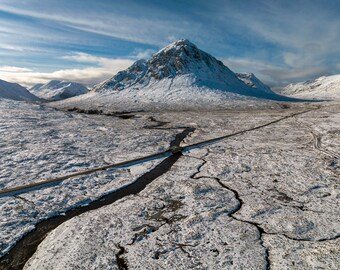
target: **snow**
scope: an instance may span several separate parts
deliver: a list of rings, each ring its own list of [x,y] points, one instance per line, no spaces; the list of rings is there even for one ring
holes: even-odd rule
[[[76,107],[84,109],[95,108],[118,111],[123,110],[181,110],[231,108],[242,106],[266,106],[267,100],[292,101],[293,99],[277,95],[253,75],[240,80],[233,72],[220,61],[203,51],[187,40],[179,40],[167,46],[146,60],[139,60],[126,70],[120,72],[112,78],[94,87],[89,94],[59,102],[53,104],[58,108],[71,108]],[[251,80],[252,84],[248,85]]]
[[[88,92],[88,90],[84,85],[77,83],[73,82],[61,81],[57,80],[53,80],[45,84],[37,84],[30,88],[30,92],[41,98],[48,100],[60,100],[84,94]]]
[[[301,82],[301,83],[290,84],[281,90],[281,94],[287,95],[299,98],[319,99],[324,100],[340,100],[340,75],[334,75],[332,76],[324,76],[316,79],[312,81]]]
[[[314,110],[217,142],[186,151],[169,170],[157,178],[142,191],[135,195],[126,196],[113,203],[79,215],[65,222],[50,232],[23,269],[121,269],[124,262],[130,269],[268,269],[311,269],[315,268],[336,269],[340,263],[339,237],[340,233],[339,190],[338,186],[340,149],[339,132],[340,118],[340,101],[313,103],[284,103],[265,99],[284,100],[281,96],[276,95],[252,74],[235,74],[213,57],[199,49],[187,40],[180,40],[169,45],[147,60],[141,60],[112,78],[98,85],[90,93],[53,103],[54,107],[90,109],[106,112],[119,111],[134,111],[130,119],[122,119],[117,116],[89,115],[57,110],[43,105],[0,99],[0,188],[2,189],[44,180],[87,169],[140,157],[167,149],[174,137],[186,127],[196,128],[180,145],[184,146],[255,127],[310,108]],[[95,200],[134,181],[161,163],[165,159],[157,159],[129,167],[104,171],[63,181],[58,185],[25,193],[18,196],[0,198],[0,255],[4,254],[40,221]],[[336,89],[337,78],[318,78],[317,94]],[[163,125],[158,127],[154,120],[162,121]]]
[[[124,260],[131,269],[143,268],[152,269],[207,269],[264,269],[270,259],[271,269],[294,268],[293,262],[301,269],[312,269],[316,266],[334,270],[339,264],[339,193],[338,186],[339,160],[327,152],[340,152],[340,142],[338,137],[340,120],[339,103],[319,103],[321,108],[245,134],[186,152],[169,171],[158,178],[137,195],[128,196],[112,204],[80,215],[62,224],[47,236],[31,259],[25,264],[25,269],[118,269],[117,256]],[[264,108],[198,112],[138,112],[133,119],[124,120],[112,117],[59,112],[42,106],[26,104],[22,107],[13,102],[3,102],[1,109],[6,105],[7,116],[0,120],[8,131],[4,144],[9,146],[5,155],[5,171],[13,178],[5,186],[36,180],[36,161],[22,154],[18,142],[34,152],[33,156],[41,156],[47,171],[54,169],[56,175],[71,171],[76,162],[88,162],[85,166],[96,165],[107,159],[118,161],[166,148],[180,127],[191,126],[197,129],[181,144],[183,146],[263,124],[291,113],[313,108],[316,104],[292,104],[286,109]],[[59,186],[22,195],[27,201],[17,198],[1,199],[1,241],[6,243],[2,250],[35,224],[38,219],[75,205],[132,181],[139,175],[149,171],[159,160],[145,166],[99,173],[92,176],[66,181]],[[168,123],[160,129],[147,130],[142,127],[151,123],[147,121],[151,117]],[[312,132],[321,136],[321,148],[314,148]],[[46,139],[53,148],[39,147]],[[17,176],[18,172],[25,174],[25,180]],[[89,151],[84,158],[83,149]],[[59,168],[54,162],[60,162]],[[121,246],[125,251],[121,255]],[[14,119],[10,114],[17,115]]]
[[[164,150],[172,139],[178,130],[165,131],[144,129],[143,126],[152,125],[148,117],[121,119],[116,117],[100,116],[61,112],[41,105],[37,105],[0,99],[0,130],[1,134],[0,149],[0,189],[32,183],[96,167],[127,160]],[[0,255],[7,250],[39,221],[48,217],[62,212],[79,204],[85,204],[94,199],[136,179],[139,175],[152,168],[155,162],[151,162],[140,164],[133,169],[124,168],[77,178],[64,182],[57,186],[35,191],[15,197],[8,197],[0,198]]]
[[[40,99],[34,95],[30,93],[27,89],[19,85],[20,84],[5,82],[7,81],[0,80],[0,98],[15,100],[20,101],[28,101],[33,102],[40,101]]]
[[[260,89],[265,92],[269,94],[273,94],[274,93],[270,88],[270,87],[261,82],[253,73],[236,73],[236,76],[247,85],[255,89]]]

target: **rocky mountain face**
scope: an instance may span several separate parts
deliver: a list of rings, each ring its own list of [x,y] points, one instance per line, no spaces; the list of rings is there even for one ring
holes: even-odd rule
[[[29,101],[33,102],[40,101],[40,98],[32,94],[24,87],[16,83],[12,83],[2,80],[0,80],[0,98],[10,99],[20,101]]]
[[[31,92],[36,95],[47,100],[61,100],[80,95],[84,94],[88,92],[88,88],[81,84],[73,82],[61,81],[57,80],[53,80],[45,84],[39,84],[35,85],[31,88],[30,89]]]

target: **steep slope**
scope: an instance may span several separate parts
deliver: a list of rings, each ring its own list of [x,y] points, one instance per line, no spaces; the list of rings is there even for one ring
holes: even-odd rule
[[[257,82],[250,86],[241,80],[227,67],[223,63],[207,53],[199,49],[188,40],[183,39],[175,42],[162,49],[147,60],[139,60],[127,69],[118,73],[113,77],[94,87],[89,94],[67,100],[55,105],[61,107],[75,107],[92,108],[99,107],[117,110],[125,110],[174,109],[213,108],[236,106],[238,102],[257,102],[259,98],[269,100],[292,100],[292,99],[277,95],[264,85],[254,76],[249,78]]]
[[[274,93],[270,88],[270,87],[265,84],[258,79],[253,73],[236,73],[236,76],[247,85],[255,89],[258,89],[262,91],[270,94],[274,94]]]
[[[88,90],[84,85],[77,83],[73,82],[69,82],[56,80],[52,80],[46,84],[38,84],[32,87],[30,90],[32,93],[42,98],[49,100],[60,100],[80,95],[84,94],[88,92]]]
[[[16,83],[10,83],[6,81],[2,80],[0,80],[0,98],[10,99],[20,101],[29,101],[33,102],[40,101],[41,99],[30,93],[27,89]]]
[[[38,90],[45,84],[39,83],[37,84],[36,84],[28,90],[32,92],[34,92],[32,91]]]
[[[290,84],[285,87],[280,91],[282,94],[301,98],[322,99],[340,99],[340,75],[335,75],[331,76],[324,76],[316,79],[312,81],[301,82],[301,83]]]

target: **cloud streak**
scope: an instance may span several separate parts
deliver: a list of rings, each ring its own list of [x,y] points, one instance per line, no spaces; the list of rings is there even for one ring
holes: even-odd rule
[[[118,67],[125,68],[124,62],[142,58],[147,58],[161,47],[178,38],[187,38],[203,49],[221,59],[234,70],[253,72],[272,85],[282,85],[288,82],[309,79],[320,75],[340,73],[340,34],[340,7],[337,0],[328,0],[326,5],[322,0],[270,1],[265,0],[251,1],[213,0],[181,1],[177,0],[165,2],[154,0],[145,2],[136,0],[116,1],[101,1],[97,3],[88,0],[58,1],[40,1],[36,0],[20,1],[2,0],[0,4],[0,38],[5,41],[0,46],[0,53],[4,65],[32,69],[44,75],[55,72],[54,76],[66,75],[73,78],[79,72],[79,78],[86,72],[94,74],[99,78],[98,72],[105,74],[116,72]],[[49,72],[40,68],[47,63],[59,67]],[[13,57],[15,53],[19,62],[16,64]]]
[[[64,80],[82,83],[88,86],[92,86],[109,78],[121,70],[125,69],[133,63],[133,61],[129,59],[113,59],[101,57],[97,57],[92,55],[81,53],[77,53],[73,55],[63,56],[64,59],[85,63],[94,64],[98,66],[92,66],[76,69],[63,69],[51,72],[37,72],[30,69],[12,66],[0,66],[0,77],[7,81],[20,83],[25,86],[29,87],[37,83],[45,83],[51,80]]]

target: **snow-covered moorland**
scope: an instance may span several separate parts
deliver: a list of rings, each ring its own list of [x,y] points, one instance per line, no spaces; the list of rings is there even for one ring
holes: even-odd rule
[[[49,234],[26,264],[24,269],[123,269],[127,267],[131,269],[266,269],[311,269],[315,268],[336,269],[340,262],[339,239],[339,161],[340,143],[339,139],[340,103],[304,104],[290,104],[281,109],[277,106],[239,109],[227,111],[136,113],[134,117],[126,119],[111,116],[89,115],[58,111],[37,105],[1,100],[1,135],[1,189],[113,162],[121,161],[166,149],[177,134],[187,127],[196,129],[183,141],[182,146],[262,125],[291,114],[314,108],[316,109],[255,130],[240,134],[217,143],[194,148],[184,152],[171,169],[156,179],[138,194],[127,196],[109,205],[84,213],[65,222]],[[0,245],[2,255],[39,220],[78,205],[87,203],[103,194],[123,186],[149,171],[164,159],[160,159],[126,168],[106,171],[64,181],[59,185],[11,197],[1,198]]]
[[[0,190],[20,185],[32,183],[110,163],[122,161],[166,149],[178,130],[150,130],[142,127],[155,124],[147,118],[136,118],[124,119],[116,117],[98,116],[62,112],[39,105],[0,99],[0,130],[1,134],[0,149]],[[6,252],[11,245],[25,233],[32,229],[37,221],[64,211],[78,204],[85,203],[129,182],[153,166],[154,162],[151,162],[124,169],[120,169],[99,174],[95,174],[64,182],[59,186],[14,197],[0,198],[0,255]]]

